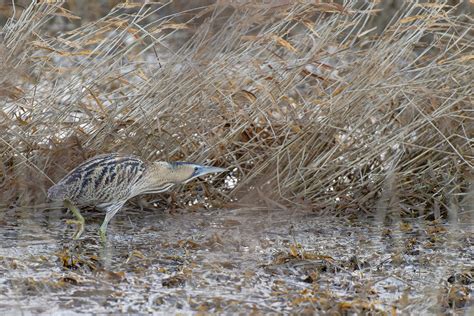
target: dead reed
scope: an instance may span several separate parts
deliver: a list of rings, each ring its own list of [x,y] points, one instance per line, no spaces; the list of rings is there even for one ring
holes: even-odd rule
[[[133,153],[150,160],[182,160],[206,162],[235,169],[238,185],[222,192],[250,205],[260,198],[281,205],[296,204],[326,212],[371,211],[377,208],[414,215],[440,213],[453,208],[465,208],[468,194],[473,194],[473,149],[474,121],[472,101],[472,24],[467,16],[454,16],[452,7],[440,4],[408,3],[379,34],[369,20],[378,12],[374,3],[359,7],[351,0],[346,5],[285,1],[272,4],[239,4],[232,0],[171,13],[165,5],[120,4],[105,16],[64,33],[51,30],[78,18],[59,5],[33,4],[5,25],[0,36],[0,154],[0,197],[3,205],[37,205],[45,201],[45,190],[77,163],[96,154],[115,151]]]

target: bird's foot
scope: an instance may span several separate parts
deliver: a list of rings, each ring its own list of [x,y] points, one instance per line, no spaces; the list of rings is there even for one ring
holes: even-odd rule
[[[84,221],[78,220],[66,220],[66,223],[69,224],[73,224],[77,226],[76,232],[73,237],[73,239],[78,239],[82,234],[84,230]]]

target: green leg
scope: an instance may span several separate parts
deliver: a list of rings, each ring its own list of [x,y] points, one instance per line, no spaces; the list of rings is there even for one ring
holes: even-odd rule
[[[126,201],[121,201],[106,208],[106,215],[104,220],[102,224],[99,229],[99,235],[100,239],[104,244],[106,240],[106,232],[108,224],[115,214],[118,212],[125,202]]]
[[[100,227],[99,230],[99,235],[101,242],[105,243],[107,238],[106,237],[106,231],[107,229],[108,221],[104,220],[104,221]],[[106,216],[107,218],[107,215]]]
[[[75,216],[78,220],[68,220],[67,223],[70,224],[75,224],[77,225],[77,229],[75,235],[74,233],[73,239],[78,239],[82,234],[84,230],[85,222],[85,221],[79,210],[71,201],[65,199],[64,203],[67,208],[72,211]]]

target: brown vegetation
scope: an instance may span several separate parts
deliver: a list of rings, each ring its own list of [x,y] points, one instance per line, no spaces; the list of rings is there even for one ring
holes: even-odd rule
[[[157,5],[120,4],[104,17],[84,24],[66,33],[51,31],[54,27],[79,18],[59,5],[35,4],[24,9],[18,19],[8,21],[0,35],[0,186],[0,203],[30,206],[44,202],[46,189],[78,163],[96,154],[110,152],[133,153],[150,160],[181,160],[206,162],[235,169],[239,185],[225,194],[239,199],[241,203],[254,203],[253,191],[279,204],[296,203],[313,209],[333,212],[381,209],[403,213],[426,214],[462,207],[463,200],[472,190],[474,118],[472,110],[472,35],[467,17],[452,15],[453,8],[439,4],[408,3],[380,33],[369,21],[377,12],[375,4],[357,8],[355,0],[344,7],[334,3],[280,1],[270,5],[220,1],[214,4],[174,13]]]

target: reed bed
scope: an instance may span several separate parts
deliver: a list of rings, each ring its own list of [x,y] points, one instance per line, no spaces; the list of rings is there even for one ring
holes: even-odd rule
[[[334,214],[380,211],[408,215],[441,215],[473,206],[468,197],[474,193],[473,175],[474,155],[473,151],[474,119],[472,101],[472,21],[469,16],[453,14],[456,8],[442,4],[409,2],[381,29],[371,22],[379,12],[377,4],[348,0],[342,4],[305,1],[254,2],[222,1],[172,12],[166,4],[118,4],[107,15],[65,31],[60,26],[80,19],[60,4],[33,3],[5,25],[0,33],[0,154],[0,198],[4,206],[40,207],[46,200],[45,190],[79,162],[100,153],[123,152],[137,155],[149,160],[179,160],[203,162],[229,168],[236,185],[229,187],[221,176],[206,191],[210,201],[233,202],[250,205],[265,204],[280,208],[296,206]]]

